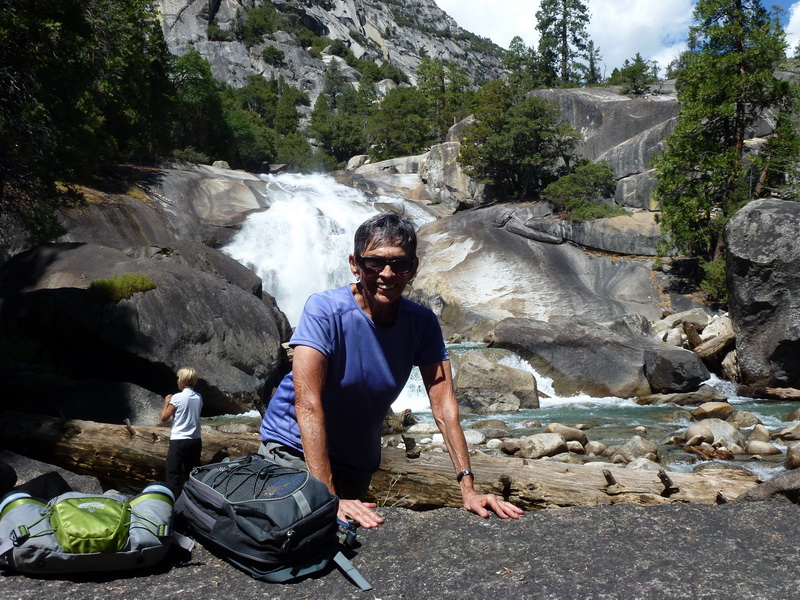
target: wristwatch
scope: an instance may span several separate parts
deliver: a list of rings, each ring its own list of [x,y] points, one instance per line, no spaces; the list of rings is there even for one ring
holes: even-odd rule
[[[472,477],[474,482],[474,474],[472,471],[468,470],[464,470],[458,473],[456,478],[458,483],[460,483],[462,479],[466,476]]]

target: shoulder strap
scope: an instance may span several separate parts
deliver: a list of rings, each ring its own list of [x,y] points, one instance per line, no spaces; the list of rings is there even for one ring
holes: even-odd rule
[[[195,543],[192,539],[177,532],[173,532],[171,538],[178,546],[189,552],[193,550]]]
[[[360,573],[345,555],[339,550],[333,559],[337,566],[342,572],[349,579],[362,590],[364,591],[373,589],[373,587]]]
[[[14,547],[14,542],[10,537],[0,540],[0,557],[6,553]]]

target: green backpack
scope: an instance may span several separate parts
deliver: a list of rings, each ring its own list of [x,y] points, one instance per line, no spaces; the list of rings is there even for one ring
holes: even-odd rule
[[[190,551],[194,542],[172,530],[174,497],[164,485],[153,484],[144,489],[142,493],[132,497],[117,493],[95,495],[72,492],[60,495],[46,504],[20,492],[8,494],[0,504],[0,565],[12,568],[25,573],[45,575],[59,573],[122,570],[152,566],[164,558],[172,544],[176,543]]]

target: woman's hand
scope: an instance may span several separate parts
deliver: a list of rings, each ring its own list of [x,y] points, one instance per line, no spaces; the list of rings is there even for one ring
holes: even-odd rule
[[[383,518],[370,509],[378,507],[375,503],[367,502],[363,502],[359,500],[346,500],[340,499],[339,504],[339,508],[337,516],[339,520],[347,522],[348,518],[354,520],[361,526],[365,528],[374,528],[384,522]]]
[[[473,490],[463,494],[464,508],[484,518],[488,518],[489,514],[487,508],[491,510],[502,519],[512,518],[517,520],[525,511],[507,501],[500,500],[495,494],[479,494]]]

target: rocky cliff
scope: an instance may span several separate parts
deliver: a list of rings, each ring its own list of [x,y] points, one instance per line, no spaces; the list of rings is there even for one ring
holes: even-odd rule
[[[277,0],[272,3],[278,11],[314,34],[343,42],[357,58],[380,63],[388,62],[402,70],[413,84],[416,80],[415,71],[424,56],[460,65],[476,83],[496,78],[501,74],[502,50],[494,44],[464,30],[431,0],[386,0],[382,1],[346,0]],[[164,35],[171,52],[180,56],[192,47],[208,60],[216,79],[235,87],[243,86],[248,75],[261,75],[268,79],[281,78],[308,93],[313,102],[322,89],[326,64],[332,58],[324,50],[319,57],[311,54],[295,31],[277,30],[249,48],[241,41],[210,39],[209,24],[221,31],[231,31],[237,18],[245,17],[248,9],[265,3],[255,0],[160,0]],[[283,53],[283,60],[270,62],[263,57],[263,50],[271,46]],[[345,74],[354,84],[361,76],[350,68]]]

